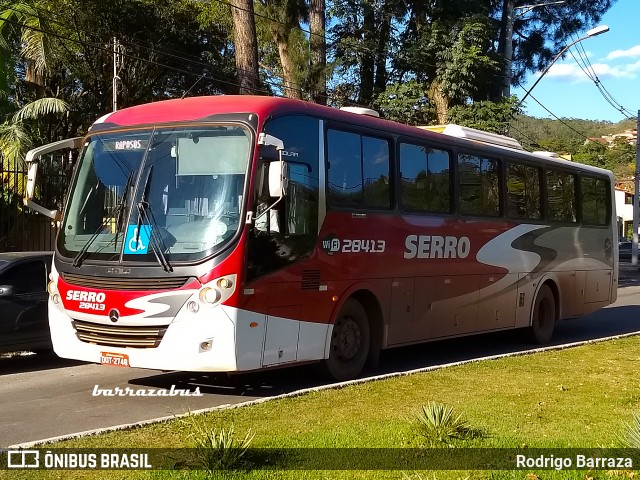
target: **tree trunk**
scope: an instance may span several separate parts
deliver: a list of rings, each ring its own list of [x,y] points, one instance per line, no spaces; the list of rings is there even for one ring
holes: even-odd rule
[[[259,87],[257,38],[255,24],[253,4],[253,0],[231,0],[232,5],[231,9],[232,15],[236,68],[240,94],[256,94],[261,93]]]
[[[326,25],[325,6],[325,0],[309,0],[310,9],[309,13],[310,37],[310,48],[311,62],[310,83],[312,86],[311,98],[316,103],[326,105],[327,101],[326,76],[326,46],[325,31]]]
[[[435,80],[430,83],[428,93],[428,97],[431,105],[435,107],[436,111],[437,120],[438,124],[443,124],[447,123],[449,99],[446,96],[442,91],[439,81]]]
[[[284,89],[284,93],[286,97],[297,99],[302,99],[302,92],[298,81],[298,75],[296,75],[296,64],[291,55],[289,40],[288,35],[276,34],[274,35],[277,45],[281,64],[283,71]]]
[[[387,81],[387,58],[390,41],[392,13],[392,0],[387,0],[381,9],[380,20],[377,30],[378,34],[376,49],[375,68],[374,95],[378,94],[385,90]]]
[[[370,104],[373,98],[374,76],[375,59],[372,51],[373,46],[377,44],[376,40],[375,23],[375,14],[370,0],[365,0],[362,6],[364,11],[363,22],[363,32],[362,41],[363,47],[361,51],[360,70],[360,89],[359,102],[363,104]]]

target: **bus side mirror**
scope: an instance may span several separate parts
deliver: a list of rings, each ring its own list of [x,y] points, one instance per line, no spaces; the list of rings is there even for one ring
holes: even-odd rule
[[[61,212],[56,209],[50,210],[34,202],[33,199],[35,192],[36,181],[40,157],[64,149],[79,150],[82,146],[83,137],[75,137],[55,142],[30,150],[25,157],[25,162],[28,168],[27,182],[25,196],[22,203],[29,208],[37,212],[50,218],[56,222],[60,221],[61,217]],[[72,153],[70,160],[74,161],[78,158]]]
[[[258,135],[258,145],[262,146],[266,157],[276,156],[274,155],[269,155],[269,148],[274,146],[277,153],[277,159],[270,161],[268,173],[269,191],[270,196],[274,198],[280,199],[285,196],[288,182],[288,165],[283,161],[282,154],[284,147],[283,140],[263,132]],[[271,159],[267,158],[267,161]]]
[[[288,166],[280,157],[280,160],[269,163],[269,170],[268,174],[269,180],[269,192],[271,197],[280,199],[286,195],[286,193],[288,182]]]

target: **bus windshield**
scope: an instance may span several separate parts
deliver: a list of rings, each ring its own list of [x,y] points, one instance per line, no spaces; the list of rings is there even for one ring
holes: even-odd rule
[[[85,143],[58,239],[58,247],[64,255],[94,259],[113,260],[121,257],[126,261],[156,261],[159,256],[169,261],[193,261],[209,256],[227,244],[239,228],[245,180],[249,159],[251,135],[246,128],[236,125],[140,129],[91,135]]]

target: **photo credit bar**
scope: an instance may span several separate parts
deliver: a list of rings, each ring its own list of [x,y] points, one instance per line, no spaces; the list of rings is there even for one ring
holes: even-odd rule
[[[392,471],[429,470],[501,470],[522,471],[527,474],[551,470],[603,470],[630,471],[638,468],[640,464],[640,450],[634,449],[576,448],[572,449],[516,448],[267,448],[252,447],[229,456],[239,458],[239,464],[225,465],[226,469],[261,470],[388,470]],[[0,468],[27,470],[170,470],[181,469],[185,470],[211,468],[203,464],[203,451],[192,448],[132,448],[126,449],[76,448],[32,448],[0,450]],[[229,455],[229,451],[211,451],[212,455]]]

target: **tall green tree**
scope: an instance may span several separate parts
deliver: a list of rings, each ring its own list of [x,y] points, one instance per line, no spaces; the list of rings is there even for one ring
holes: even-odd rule
[[[304,35],[300,27],[301,22],[307,23],[309,19],[309,9],[304,0],[260,0],[259,5],[259,11],[262,15],[261,20],[265,29],[269,34],[277,50],[282,81],[282,91],[285,96],[298,99],[304,99],[303,84],[308,73],[309,57],[309,41]]]
[[[362,105],[372,105],[375,97],[385,89],[389,80],[389,63],[391,52],[395,50],[394,22],[402,18],[406,13],[405,3],[398,0],[335,0],[330,9],[332,15],[335,19],[339,19],[329,31],[334,40],[332,52],[337,64],[337,72],[341,76],[340,83],[347,85],[355,85],[356,98],[350,99]]]
[[[425,92],[433,109],[438,123],[446,123],[450,106],[464,105],[472,101],[487,100],[496,75],[499,70],[499,63],[492,49],[492,40],[495,32],[491,21],[484,15],[478,14],[466,17],[435,20],[422,27],[419,34],[412,40],[407,42],[406,47],[395,59],[397,75],[399,79],[415,77],[427,87]]]
[[[334,19],[331,33],[336,41],[331,53],[339,66],[337,80],[342,103],[350,101],[368,105],[389,87],[392,96],[394,87],[412,80],[423,85],[436,121],[445,121],[449,108],[502,99],[504,80],[518,82],[525,75],[543,68],[572,37],[595,25],[616,0],[566,0],[563,5],[538,6],[532,9],[522,8],[531,3],[523,0],[407,0],[399,4],[391,0],[367,0],[361,3],[350,0],[334,0],[328,9]],[[513,56],[513,78],[505,60],[506,55]]]

